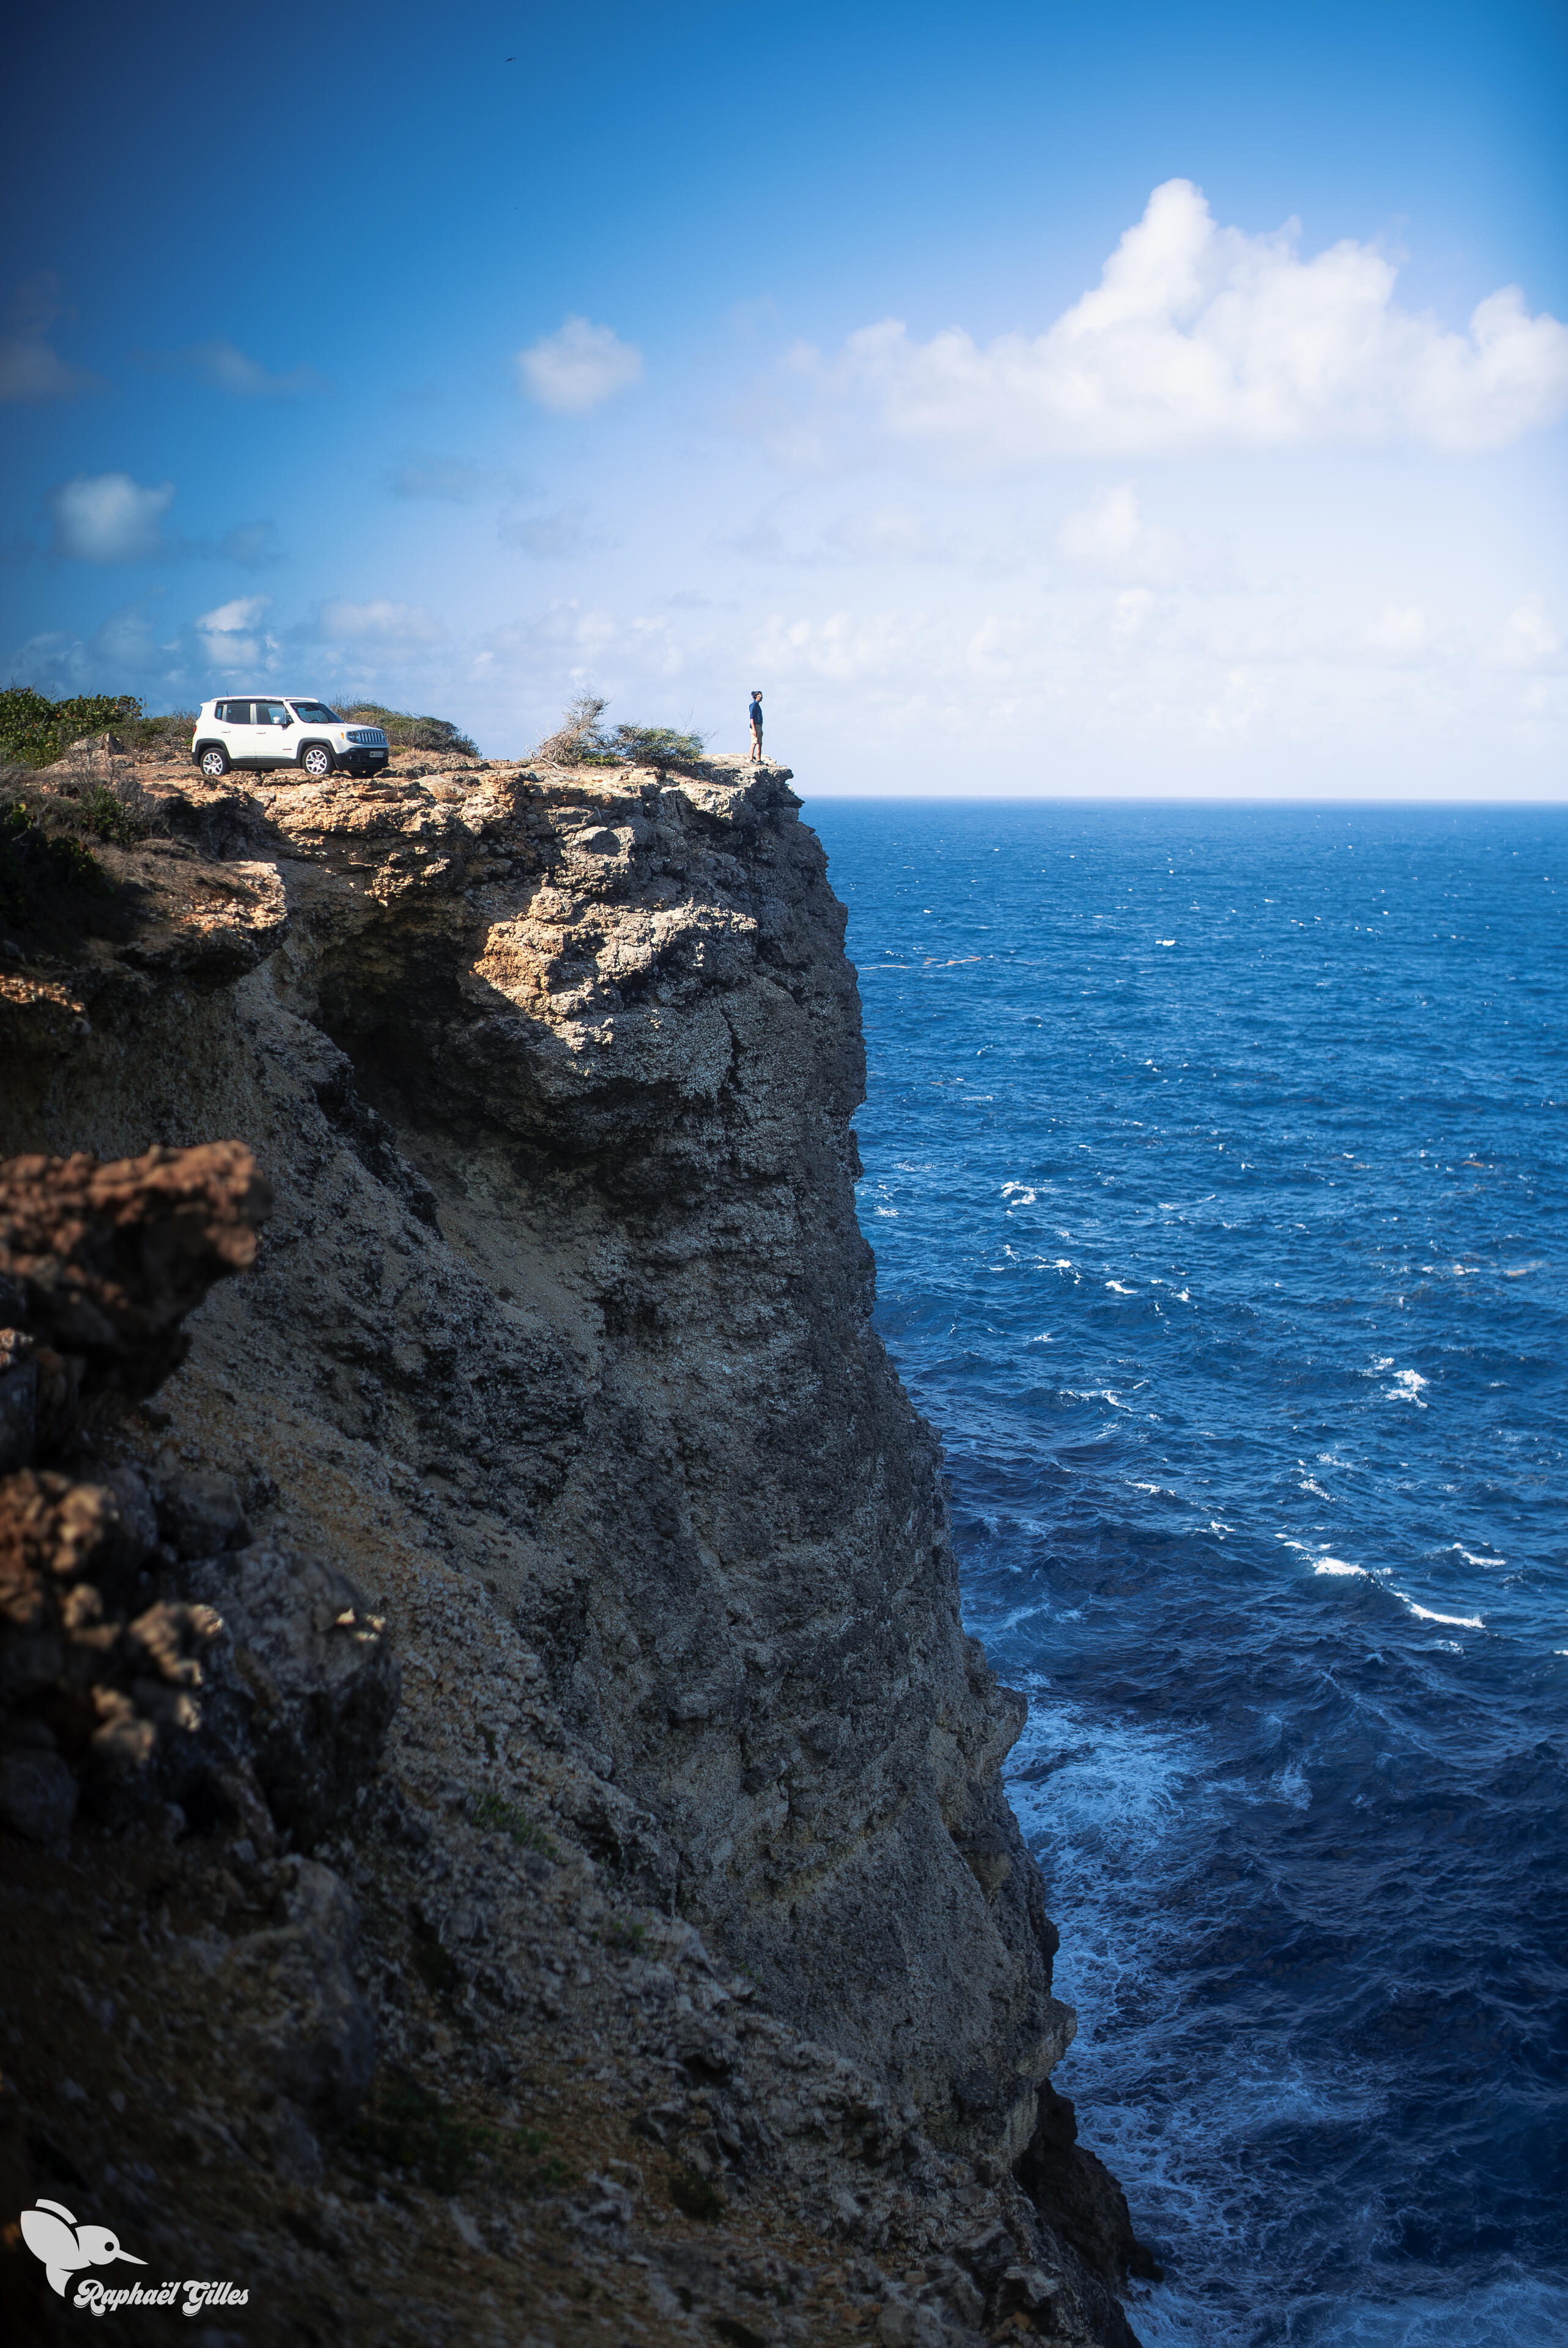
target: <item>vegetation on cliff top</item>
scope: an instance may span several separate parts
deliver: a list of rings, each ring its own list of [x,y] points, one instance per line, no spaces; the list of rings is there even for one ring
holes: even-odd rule
[[[531,761],[551,765],[614,767],[629,765],[675,768],[702,757],[706,737],[696,733],[624,723],[609,728],[602,723],[608,702],[603,697],[585,694],[570,704],[558,728],[535,747]]]
[[[437,752],[455,752],[462,756],[478,757],[476,743],[451,722],[429,716],[399,711],[373,702],[353,698],[334,702],[341,716],[351,722],[377,725],[387,733],[388,742],[393,747]]]
[[[36,768],[55,764],[75,745],[94,735],[113,734],[116,745],[133,751],[160,749],[177,754],[187,750],[197,712],[181,709],[148,716],[140,701],[132,695],[91,695],[53,702],[29,686],[14,684],[0,693],[0,766]],[[560,767],[644,767],[677,770],[702,757],[707,742],[703,734],[661,726],[603,722],[608,704],[603,696],[583,695],[569,705],[557,728],[532,749],[531,761]],[[429,715],[408,712],[357,697],[345,695],[332,704],[347,721],[380,726],[393,748],[478,757],[476,742],[454,722]],[[119,831],[104,830],[102,838],[122,838]]]
[[[8,764],[37,767],[56,762],[73,743],[89,735],[113,728],[119,730],[141,716],[141,704],[131,695],[86,695],[53,702],[29,687],[13,683],[0,694],[0,759]]]

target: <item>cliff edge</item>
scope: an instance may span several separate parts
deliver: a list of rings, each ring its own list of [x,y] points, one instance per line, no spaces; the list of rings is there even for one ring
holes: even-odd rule
[[[538,2276],[561,2260],[648,2337],[781,2339],[958,2340],[1023,2328],[1066,2340],[1130,2341],[1112,2291],[1136,2250],[1121,2199],[1047,2083],[1074,2025],[1050,1988],[1056,1934],[999,1778],[1026,1713],[963,1631],[934,1435],[913,1410],[871,1324],[873,1265],[852,1210],[864,1054],[842,911],[784,769],[714,760],[680,774],[407,760],[377,783],[220,784],[143,764],[135,779],[152,829],[102,854],[113,895],[36,908],[0,959],[1,1148],[118,1160],[239,1137],[275,1198],[253,1264],[187,1313],[190,1356],[150,1402],[79,1416],[56,1466],[87,1490],[129,1475],[163,1537],[139,1569],[219,1622],[208,1708],[114,1785],[89,1773],[76,1824],[5,1845],[26,1916],[15,1962],[82,1977],[55,1893],[86,1863],[115,1918],[164,1909],[159,1965],[226,1979],[228,2030],[248,2028],[232,1949],[269,1930],[333,1942],[376,2046],[335,2104],[256,2063],[214,2107],[233,2206],[359,2338],[399,2336],[355,2313],[289,2209],[329,2239],[396,2176],[433,2236],[562,2339],[578,2335]],[[284,1663],[346,1614],[397,1653],[353,1765],[278,1761]],[[35,2120],[48,2066],[22,2086],[17,2157],[41,2193],[72,2176],[176,2248],[163,2170],[130,2188],[85,2112],[70,2151]],[[739,2314],[735,2261],[785,2262]],[[318,1617],[291,1645],[274,1624],[308,1583]],[[442,2294],[425,2290],[411,2337],[445,2337]],[[245,1700],[213,1752],[225,1673]],[[315,1663],[316,1712],[348,1700]],[[37,1702],[27,1749],[58,1747]]]

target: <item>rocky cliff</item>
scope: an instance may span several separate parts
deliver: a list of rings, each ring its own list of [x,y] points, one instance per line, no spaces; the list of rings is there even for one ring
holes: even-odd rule
[[[170,1181],[169,1152],[242,1141],[273,1200],[252,1268],[212,1266],[177,1300],[189,1349],[130,1377],[98,1374],[46,1319],[66,1272],[15,1286],[17,1341],[75,1400],[7,1464],[36,1570],[69,1618],[113,1625],[132,1750],[72,1730],[66,1681],[12,1675],[12,1962],[36,1983],[8,2070],[15,2161],[30,2187],[196,2271],[253,2279],[243,2337],[412,2337],[573,2338],[603,2308],[637,2338],[961,2340],[1010,2327],[1079,2342],[1130,2339],[1111,2291],[1136,2250],[1120,2199],[1047,2083],[1073,2031],[1049,1984],[1056,1936],[999,1780],[1025,1713],[963,1632],[934,1436],[914,1415],[871,1326],[872,1264],[852,1211],[863,1055],[842,912],[783,770],[713,762],[683,775],[407,760],[379,783],[202,785],[185,769],[104,770],[143,836],[101,853],[114,892],[41,900],[0,945],[1,1148],[110,1165],[23,1163],[0,1262],[77,1262],[48,1228],[49,1197]],[[181,1699],[135,1695],[152,1607],[182,1608]],[[64,1552],[52,1509],[116,1509],[115,1569]],[[388,2192],[401,2197],[400,2244],[364,2264]]]

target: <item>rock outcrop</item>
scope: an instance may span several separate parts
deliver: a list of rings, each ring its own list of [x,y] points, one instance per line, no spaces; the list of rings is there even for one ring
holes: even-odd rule
[[[1055,1935],[998,1774],[1026,1714],[963,1631],[934,1435],[914,1415],[871,1326],[872,1264],[852,1212],[863,1055],[841,911],[783,771],[716,762],[695,775],[457,766],[366,784],[221,786],[140,770],[168,830],[105,855],[118,890],[77,948],[16,938],[0,987],[9,1066],[0,1145],[32,1155],[0,1175],[0,1279],[11,1249],[17,1337],[0,1380],[26,1570],[144,1653],[150,1576],[174,1696],[129,1673],[131,1747],[88,1761],[90,1734],[22,1739],[11,1817],[37,1869],[65,1864],[68,1770],[134,1903],[145,1895],[151,1833],[207,1921],[202,1995],[241,2047],[248,2120],[229,2128],[235,2156],[319,2206],[335,2140],[371,2094],[358,2150],[424,2182],[506,2176],[506,2159],[430,2116],[437,2091],[504,2099],[586,2057],[629,2136],[593,2162],[588,2208],[531,2155],[530,2201],[674,2339],[706,2305],[739,2338],[728,2252],[707,2254],[699,2288],[629,2233],[655,2162],[670,2222],[710,2241],[766,2218],[839,2251],[843,2322],[860,2300],[890,2343],[1024,2329],[1082,2342],[1130,2340],[1109,2289],[1137,2249],[1115,2184],[1078,2148],[1048,2080],[1074,2026],[1049,1986]],[[156,1179],[171,1201],[200,1158],[228,1204],[176,1207],[166,1251],[92,1222]],[[34,1465],[24,1396],[33,1383],[96,1460]],[[491,2212],[456,2224],[473,2254],[526,2260],[519,2219]],[[262,1191],[228,1135],[242,1135],[274,1196],[259,1251]],[[82,1301],[115,1282],[115,1311],[91,1327]],[[27,1203],[46,1172],[60,1191],[56,1220]],[[145,2191],[129,2221],[167,2225]]]

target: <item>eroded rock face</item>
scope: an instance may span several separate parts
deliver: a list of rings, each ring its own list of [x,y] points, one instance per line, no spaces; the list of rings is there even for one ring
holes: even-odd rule
[[[545,1751],[556,1816],[626,1890],[691,1921],[723,1964],[744,1967],[777,2017],[874,2078],[942,2153],[1072,2167],[1070,2139],[1037,2135],[1041,2089],[1074,2024],[1049,1988],[1056,1936],[998,1776],[1026,1714],[963,1632],[936,1437],[914,1414],[871,1326],[872,1262],[853,1219],[854,1115],[865,1076],[855,986],[824,857],[780,771],[713,762],[704,779],[475,769],[434,779],[167,793],[175,836],[276,880],[270,950],[223,984],[151,983],[134,938],[107,936],[67,977],[86,1031],[42,995],[11,1105],[13,1143],[145,1140],[150,1108],[165,1142],[242,1129],[277,1190],[277,1210],[253,1276],[216,1292],[196,1317],[191,1382],[245,1426],[246,1457],[211,1438],[253,1540],[193,1566],[192,1598],[229,1625],[213,1642],[273,1806],[307,1838],[369,1749],[391,1683],[381,1663],[372,1545],[349,1584],[297,1564],[289,1516],[335,1474],[489,1592],[512,1628],[516,1677],[423,1681],[408,1737],[499,1775]],[[1049,2332],[1050,2282],[1014,2239],[1005,2266],[956,2263],[942,2308],[911,2301],[908,2336],[989,2315]],[[483,1901],[428,1927],[456,1965],[482,1940]],[[163,1495],[165,1539],[190,1553],[196,1534]],[[304,2106],[280,2084],[284,2138]]]
[[[209,1604],[222,1623],[213,1666],[242,1685],[250,1702],[243,1742],[275,1820],[307,1851],[342,1818],[346,1805],[375,1771],[398,1698],[401,1678],[380,1618],[370,1612],[363,1594],[348,1579],[319,1560],[294,1552],[257,1547],[201,1561],[185,1578],[193,1594]]]
[[[0,1167],[0,1311],[22,1334],[34,1363],[33,1403],[45,1408],[46,1425],[29,1431],[17,1420],[26,1406],[13,1389],[5,1439],[21,1465],[31,1459],[36,1441],[61,1442],[77,1401],[110,1390],[135,1399],[154,1390],[183,1357],[187,1344],[180,1324],[215,1281],[250,1267],[270,1200],[251,1153],[239,1142],[181,1150],[156,1148],[139,1158],[106,1165],[81,1152],[65,1159],[29,1155]],[[12,1357],[9,1379],[24,1366]]]
[[[280,1826],[307,1849],[374,1771],[398,1695],[397,1666],[360,1592],[332,1567],[293,1552],[232,1551],[248,1538],[240,1497],[231,1478],[110,1464],[84,1447],[87,1428],[106,1434],[99,1405],[145,1395],[185,1354],[183,1320],[216,1279],[249,1267],[268,1196],[248,1151],[228,1143],[104,1165],[87,1156],[22,1158],[0,1166],[0,1291],[19,1323],[0,1339],[0,1435],[12,1472],[0,1480],[0,1816],[29,1839],[51,1845],[71,1827],[83,1789],[97,1814],[124,1820],[160,1800],[236,1816],[273,1849]],[[20,1467],[39,1453],[61,1465]]]

